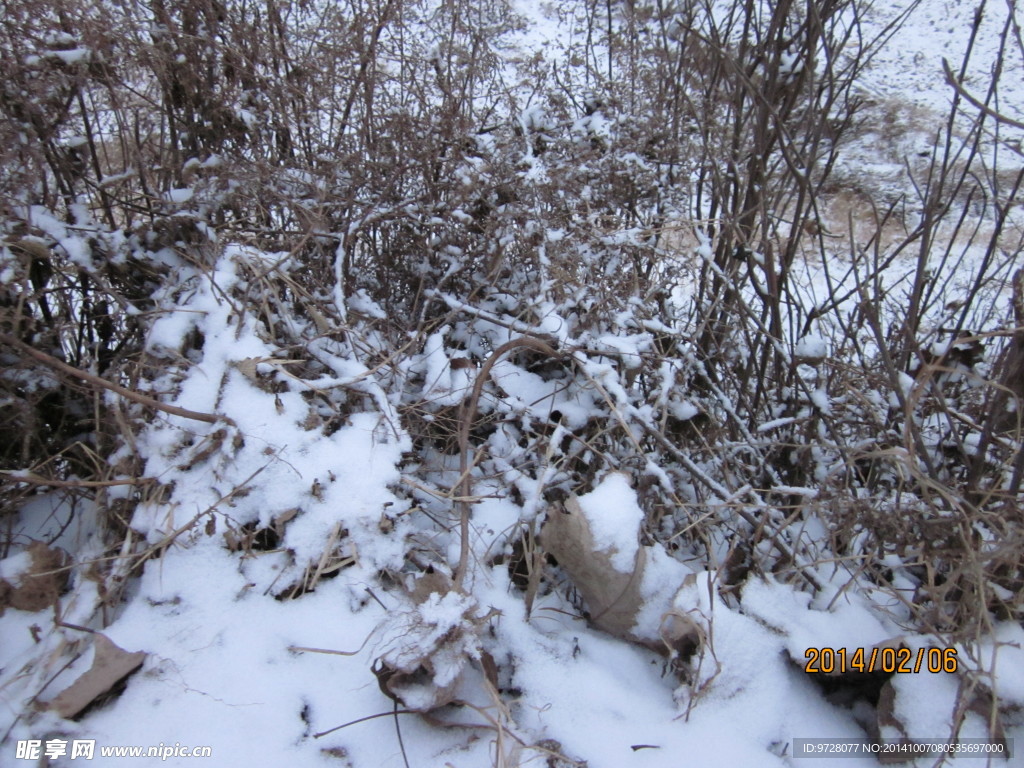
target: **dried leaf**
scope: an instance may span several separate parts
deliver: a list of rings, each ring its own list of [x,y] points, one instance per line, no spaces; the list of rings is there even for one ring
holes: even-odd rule
[[[417,581],[411,596],[416,605],[413,611],[392,616],[390,631],[392,637],[384,653],[376,659],[372,668],[382,692],[405,708],[420,712],[429,712],[456,701],[473,659],[479,659],[481,654],[479,634],[491,614],[481,617],[476,616],[476,605],[473,600],[452,590],[451,579],[445,574],[431,569]]]
[[[302,510],[298,507],[293,507],[280,513],[272,518],[271,525],[279,537],[283,538],[285,534],[287,524],[293,520]]]
[[[50,708],[65,718],[73,718],[81,713],[96,700],[141,666],[147,655],[145,652],[130,653],[120,648],[104,635],[97,632],[94,636],[94,658],[91,668],[60,694],[50,704]]]
[[[597,547],[589,523],[574,494],[566,499],[563,510],[554,510],[550,513],[541,533],[542,544],[547,552],[554,556],[567,573],[587,604],[591,622],[597,627],[617,637],[646,643],[649,639],[635,637],[632,631],[643,603],[640,587],[646,562],[646,548],[638,547],[631,572],[626,573],[616,570],[612,562],[613,550],[604,550]]]
[[[438,709],[455,701],[457,692],[462,683],[464,669],[444,685],[437,684],[436,670],[429,657],[424,657],[422,664],[412,671],[403,671],[392,666],[383,659],[377,659],[371,669],[377,678],[380,689],[389,698],[400,704],[403,708],[425,713]]]
[[[7,607],[32,612],[52,606],[66,586],[69,574],[66,568],[69,561],[68,555],[62,549],[49,547],[41,541],[33,541],[26,550],[31,556],[31,565],[14,584],[0,579],[0,616]]]
[[[417,579],[411,591],[410,595],[415,605],[421,605],[427,601],[431,594],[447,595],[454,587],[450,576],[429,566],[424,574]]]
[[[877,732],[870,734],[875,740],[896,741],[909,743],[907,731],[904,725],[896,714],[895,700],[896,692],[891,679],[888,679],[880,689],[877,710]],[[907,762],[906,753],[894,752],[879,755],[879,761],[882,765]],[[893,730],[900,735],[894,737],[892,733]]]
[[[895,700],[896,694],[890,678],[881,686],[877,708],[877,721],[880,732],[884,728],[892,728],[899,732],[902,736],[906,736],[906,730],[903,724],[896,715]]]
[[[483,649],[480,656],[480,663],[484,676],[492,688],[497,691],[499,687],[499,669],[491,653]]]
[[[332,329],[330,325],[312,302],[304,304],[304,309],[313,321],[318,333],[323,336],[329,335]]]
[[[675,611],[663,615],[659,630],[659,634],[670,658],[685,664],[702,646],[705,636],[703,628],[691,617]]]
[[[25,238],[13,241],[9,241],[4,244],[11,248],[16,254],[27,257],[29,261],[33,259],[40,260],[46,263],[50,263],[54,258],[51,250],[43,243],[35,239]]]
[[[264,361],[263,358],[259,358],[251,357],[235,362],[234,365],[244,376],[253,381],[259,381],[257,368],[260,363]]]

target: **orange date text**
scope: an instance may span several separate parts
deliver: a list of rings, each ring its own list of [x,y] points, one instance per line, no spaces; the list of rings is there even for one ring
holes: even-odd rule
[[[806,650],[804,672],[810,674],[844,674],[853,672],[918,673],[923,672],[938,673],[943,672],[952,673],[958,670],[957,650],[950,648],[920,648],[915,651],[905,647],[846,648],[812,647]]]

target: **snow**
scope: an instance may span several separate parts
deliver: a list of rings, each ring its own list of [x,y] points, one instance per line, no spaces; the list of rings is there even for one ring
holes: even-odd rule
[[[387,317],[386,312],[375,302],[369,297],[364,289],[359,289],[356,293],[348,298],[349,309],[377,319],[383,319]]]
[[[623,573],[632,573],[639,545],[635,534],[644,518],[644,513],[640,508],[627,478],[619,473],[612,473],[589,493],[579,497],[579,504],[589,524],[597,550],[610,553],[610,561],[617,570]]]
[[[877,5],[871,19],[872,27],[880,31],[884,23],[914,6],[906,25],[895,38],[876,55],[867,73],[866,84],[874,92],[887,97],[911,100],[941,114],[948,106],[953,94],[943,75],[942,62],[945,58],[956,71],[966,50],[977,4],[950,0],[931,0],[917,4],[909,0],[894,0],[883,7]],[[1008,114],[1020,114],[1024,96],[1020,75],[1023,62],[1011,51],[1001,57],[999,39],[1012,4],[984,2],[978,38],[968,70],[968,87],[982,83],[1000,57],[1006,70],[1000,91],[1001,108]]]
[[[88,48],[76,48],[69,50],[61,50],[49,51],[47,55],[58,59],[67,65],[72,65],[90,60],[92,53]]]
[[[333,711],[344,721],[344,687],[335,690],[336,703],[324,698],[323,678],[343,670],[349,658],[290,652],[291,646],[357,649],[372,630],[372,618],[330,610],[330,600],[318,597],[281,606],[249,590],[232,557],[213,548],[199,547],[181,553],[174,563],[148,565],[141,587],[141,598],[107,634],[125,649],[145,649],[150,655],[137,683],[126,694],[125,711],[147,711],[151,716],[133,723],[128,733],[122,714],[113,709],[89,719],[88,734],[100,743],[154,744],[173,740],[214,747],[214,757],[219,765],[268,765],[290,753],[289,745],[301,740],[309,728],[298,715],[311,699],[326,717]],[[209,584],[218,584],[222,589],[208,589]],[[154,637],[154,621],[161,631]],[[316,749],[308,755],[315,760]]]
[[[60,607],[64,626],[50,628],[52,613],[7,609],[0,623],[0,764],[15,740],[59,735],[112,744],[210,744],[217,766],[406,766],[565,765],[552,752],[596,768],[703,766],[878,766],[873,758],[793,760],[788,751],[793,738],[865,738],[857,713],[828,701],[802,665],[810,648],[866,648],[898,638],[912,649],[934,646],[936,638],[914,634],[847,585],[845,563],[822,562],[809,569],[826,584],[816,598],[777,575],[751,576],[736,590],[716,563],[692,566],[685,552],[645,543],[649,521],[628,471],[669,489],[686,484],[666,472],[653,452],[637,466],[608,470],[593,450],[593,483],[575,490],[595,543],[620,573],[632,573],[643,550],[645,564],[635,636],[656,639],[666,615],[684,617],[700,629],[700,646],[677,672],[654,649],[605,635],[588,624],[562,588],[538,592],[531,607],[508,582],[512,542],[554,508],[546,497],[577,433],[594,421],[613,423],[630,401],[619,372],[637,370],[653,338],[629,322],[575,340],[572,317],[553,304],[538,307],[534,328],[555,334],[577,357],[560,362],[590,375],[588,387],[504,358],[490,370],[494,388],[480,408],[497,421],[512,411],[549,434],[548,467],[520,467],[520,434],[499,422],[473,470],[471,593],[434,591],[417,605],[409,594],[416,557],[458,560],[457,539],[438,532],[458,529],[451,465],[438,473],[436,491],[399,495],[414,439],[378,380],[389,368],[324,335],[286,359],[257,322],[237,315],[225,296],[246,282],[246,265],[271,266],[279,256],[230,245],[202,270],[165,251],[177,292],[158,295],[144,347],[164,369],[152,386],[166,404],[226,417],[212,425],[161,412],[140,432],[133,448],[146,460],[141,475],[160,479],[166,497],[125,486],[110,490],[109,501],[139,494],[125,553],[143,552],[121,576],[129,589],[109,605],[111,622],[101,631],[123,649],[148,654],[142,668],[113,700],[70,722],[45,711],[30,723],[21,715],[50,700],[87,669],[92,657],[86,631],[99,584],[84,568],[75,572],[75,590]],[[907,31],[875,58],[868,83],[881,97],[914,99],[924,108],[939,108],[951,98],[941,76],[941,58],[959,55],[969,6],[934,0],[920,4]],[[487,348],[464,348],[459,326],[448,319],[434,327],[407,370],[432,408],[461,406]],[[48,491],[35,495],[14,514],[18,531],[102,564],[113,557],[97,532],[103,510]],[[894,675],[894,714],[914,735],[942,736],[953,723],[961,678],[942,674]],[[989,680],[1001,699],[1024,706],[1024,629],[1001,621],[968,665],[999,672]],[[94,268],[86,216],[72,226],[34,205],[23,216],[85,271]],[[524,51],[564,48],[570,25],[553,6],[515,1],[528,23],[515,34]],[[412,665],[429,650],[432,676],[396,706],[370,671],[379,660]],[[654,422],[662,408],[683,422],[702,412],[666,366],[659,391],[629,414]],[[446,728],[394,709],[428,707],[432,688],[458,682],[475,706],[435,713],[438,721],[459,719],[475,728]],[[519,297],[495,293],[485,300],[498,344],[518,329]],[[345,297],[339,278],[336,296],[341,325],[347,330],[349,311],[383,323],[391,318],[364,290]],[[830,416],[839,407],[809,364],[802,367],[807,392],[799,407]],[[820,363],[835,352],[826,335],[812,332],[797,339],[792,352],[798,362]],[[609,138],[618,127],[599,110],[571,122],[579,138]],[[526,105],[518,117],[526,132],[549,132],[557,126],[542,105]],[[0,578],[18,585],[32,562],[26,551],[0,559]],[[227,542],[281,527],[272,547],[232,550]],[[814,499],[828,490],[768,481],[771,492]],[[806,417],[782,416],[750,427],[760,439]],[[497,692],[482,671],[485,650],[502,669]],[[191,203],[196,191],[180,187],[163,195],[172,207]],[[88,48],[50,52],[68,64],[90,60]],[[539,183],[545,178],[544,160],[527,153],[528,176]],[[1005,9],[988,8],[981,36],[992,36]],[[317,364],[317,374],[296,381],[285,363]],[[713,241],[698,230],[695,256],[712,261]],[[640,231],[622,230],[607,237],[624,247],[636,242]],[[805,63],[787,50],[780,65],[795,76]],[[970,712],[963,735],[983,735],[984,723]],[[564,230],[540,232],[553,248],[570,238]],[[903,173],[903,167],[881,159],[869,172]],[[810,266],[808,293],[830,289]],[[920,383],[900,373],[903,396],[912,397]],[[771,530],[771,509],[752,506],[752,514]],[[186,162],[189,169],[218,167],[220,157]],[[1014,86],[1006,103],[1019,106],[1024,89]],[[706,504],[667,513],[706,515]],[[977,78],[991,61],[983,57],[971,70]],[[868,388],[863,397],[884,404],[883,396]],[[438,293],[452,310],[467,307]],[[728,502],[746,502],[747,487]],[[197,762],[172,757],[167,766]]]
[[[0,560],[0,578],[16,585],[21,583],[23,574],[28,571],[32,563],[32,556],[28,551],[24,551]]]
[[[805,358],[815,360],[822,360],[828,356],[828,344],[825,339],[818,335],[810,334],[799,339],[794,349],[794,355],[799,358]]]
[[[700,412],[698,408],[690,402],[682,401],[671,403],[670,407],[673,416],[682,421],[690,420]]]
[[[798,420],[794,417],[781,417],[758,425],[757,432],[768,432],[793,423]]]
[[[191,200],[194,195],[194,191],[190,188],[176,188],[168,191],[165,195],[165,197],[169,202],[177,204],[182,204]]]
[[[832,411],[829,397],[826,391],[822,389],[815,389],[810,394],[810,399],[813,405],[822,413],[826,415],[830,415]]]

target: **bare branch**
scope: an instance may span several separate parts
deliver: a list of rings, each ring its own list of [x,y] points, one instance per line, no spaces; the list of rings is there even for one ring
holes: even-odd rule
[[[35,348],[15,337],[5,333],[0,333],[0,342],[11,345],[37,361],[68,376],[81,380],[94,387],[114,392],[136,403],[170,414],[197,421],[214,424],[223,422],[234,425],[233,421],[225,416],[198,412],[176,406],[162,403],[146,395],[133,391],[95,375],[74,367]]]

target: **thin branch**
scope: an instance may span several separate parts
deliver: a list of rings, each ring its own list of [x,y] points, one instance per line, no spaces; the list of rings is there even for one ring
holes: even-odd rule
[[[943,67],[947,83],[964,99],[988,116],[1003,124],[1023,130],[1024,130],[1024,122],[1018,121],[1008,117],[994,110],[969,93],[957,79],[951,69],[947,60],[943,57]]]
[[[499,346],[483,364],[475,380],[471,395],[463,404],[459,419],[458,445],[460,454],[460,477],[456,490],[460,512],[460,556],[454,579],[455,589],[461,591],[468,567],[469,551],[469,522],[471,511],[469,500],[473,495],[470,471],[474,462],[470,458],[469,436],[477,414],[477,409],[484,385],[494,364],[505,354],[513,349],[522,348],[531,349],[550,358],[558,359],[564,356],[550,345],[533,337],[519,337]]]
[[[27,484],[57,488],[99,488],[123,485],[142,485],[157,482],[156,478],[130,478],[115,480],[94,481],[80,480],[60,480],[42,477],[34,473],[15,470],[0,470],[0,474],[5,476],[12,481]]]
[[[83,381],[92,386],[114,392],[136,403],[170,414],[197,421],[213,424],[224,422],[235,427],[235,422],[226,416],[199,412],[162,403],[151,397],[129,389],[77,368],[35,348],[15,337],[5,333],[0,333],[0,342],[11,345],[37,361],[66,375]]]
[[[401,710],[396,710],[389,712],[378,713],[360,718],[321,732],[314,734],[313,738],[317,739],[339,730],[343,729],[356,724],[383,717],[391,717],[400,714],[423,714],[416,710],[405,709]]]

